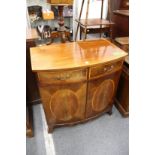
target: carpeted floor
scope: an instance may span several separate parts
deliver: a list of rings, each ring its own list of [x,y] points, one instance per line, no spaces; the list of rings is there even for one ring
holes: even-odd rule
[[[26,141],[27,146],[26,147],[27,151],[27,155],[129,155],[129,118],[123,118],[114,106],[113,110],[113,114],[110,116],[106,114],[96,119],[83,124],[79,124],[71,127],[67,127],[57,128],[54,130],[53,134],[47,134],[47,127],[43,110],[41,105],[33,105],[34,125],[34,132],[35,136],[32,138],[27,138]]]

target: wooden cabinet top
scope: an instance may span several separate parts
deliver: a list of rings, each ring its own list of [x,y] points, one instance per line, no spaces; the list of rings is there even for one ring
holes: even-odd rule
[[[54,44],[46,46],[36,47],[31,48],[30,50],[31,60],[32,70],[35,71],[60,70],[76,68],[81,68],[90,66],[94,66],[98,64],[108,63],[112,61],[115,61],[119,59],[124,59],[126,55],[128,54],[110,42],[104,39],[100,39],[98,40],[90,40],[82,41],[67,43]]]

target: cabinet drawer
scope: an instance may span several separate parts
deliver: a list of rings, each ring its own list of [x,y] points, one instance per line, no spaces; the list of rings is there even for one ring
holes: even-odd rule
[[[96,66],[91,68],[90,69],[90,77],[94,77],[104,75],[102,74],[106,75],[104,74],[109,74],[118,70],[121,69],[123,62],[124,61],[120,61],[110,64],[104,65],[106,64]]]
[[[75,82],[82,81],[86,80],[87,76],[86,75],[86,69],[81,69],[83,70],[77,70],[63,71],[47,72],[38,72],[38,79],[40,83],[47,84],[51,84],[63,82],[65,83],[66,82]]]

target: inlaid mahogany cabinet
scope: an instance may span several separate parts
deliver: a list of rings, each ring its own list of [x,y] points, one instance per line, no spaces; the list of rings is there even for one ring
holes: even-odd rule
[[[106,112],[110,113],[113,105],[114,98],[124,59],[127,54],[123,51],[108,41],[101,39],[99,40],[91,40],[75,42],[63,44],[55,44],[46,46],[31,48],[31,58],[32,70],[36,72],[38,83],[40,93],[47,122],[48,126],[49,132],[52,132],[53,128],[59,126],[76,124],[96,117]]]

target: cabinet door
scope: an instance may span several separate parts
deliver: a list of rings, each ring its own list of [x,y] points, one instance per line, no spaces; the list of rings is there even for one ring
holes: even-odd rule
[[[86,109],[86,116],[87,118],[92,117],[96,115],[107,111],[111,109],[113,104],[114,97],[118,83],[119,77],[120,77],[120,73],[121,71],[119,67],[117,68],[113,67],[115,68],[115,71],[109,70],[109,72],[110,74],[103,73],[99,75],[94,77],[90,75],[90,78],[88,84],[88,95]],[[104,72],[104,66],[103,68],[103,72]],[[99,73],[101,73],[100,70]],[[100,69],[102,68],[101,66]],[[92,73],[94,73],[93,71]],[[91,72],[90,73],[91,75]]]
[[[40,74],[40,82],[42,78],[42,81],[46,83],[45,84],[41,83],[39,87],[42,100],[45,113],[47,121],[49,125],[54,123],[55,124],[62,124],[69,123],[77,121],[84,119],[85,110],[86,96],[86,71],[81,71],[80,74],[76,75],[78,74],[75,72],[70,75],[71,74],[69,71],[67,74],[64,79],[64,72],[62,75],[62,73],[58,75],[59,78],[56,77],[56,74],[52,73],[49,75],[44,76]],[[45,81],[45,79],[46,77],[48,81]],[[85,76],[85,80],[83,80],[84,78]],[[79,77],[79,78],[76,77],[80,76]],[[53,81],[56,80],[55,82]]]

